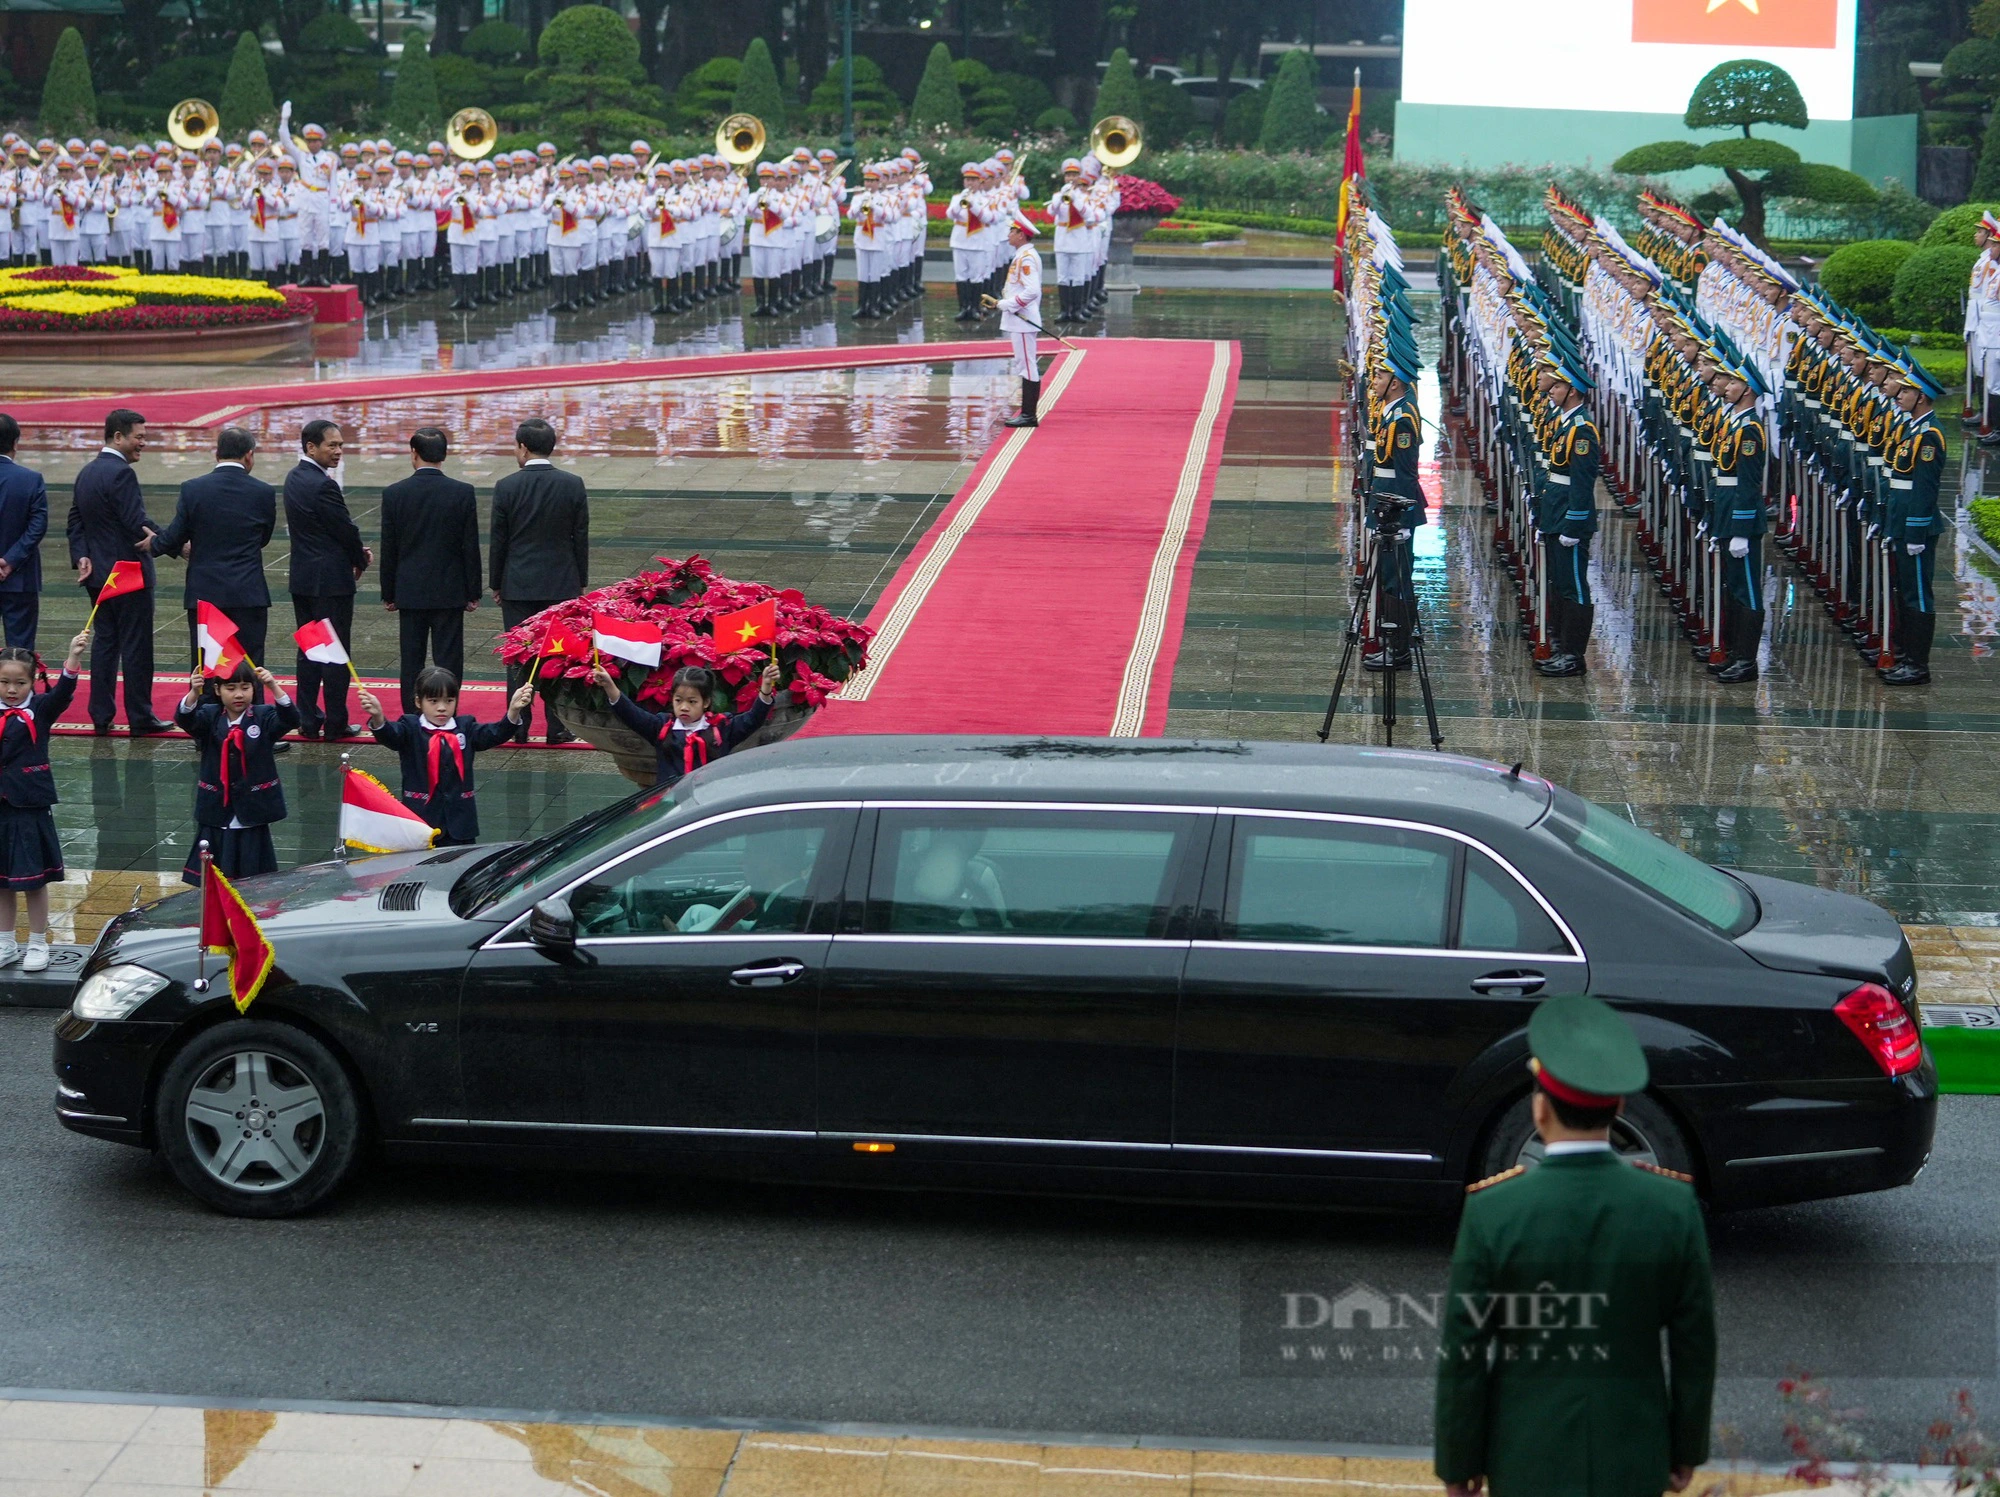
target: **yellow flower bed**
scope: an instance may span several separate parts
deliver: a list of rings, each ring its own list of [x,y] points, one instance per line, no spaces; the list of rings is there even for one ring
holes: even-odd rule
[[[235,303],[282,303],[282,294],[259,282],[184,275],[144,273],[130,267],[94,266],[85,268],[92,274],[80,274],[68,286],[78,291],[138,298],[198,299],[208,302]],[[65,283],[50,276],[48,267],[0,270],[0,304],[14,305],[7,296],[65,291]],[[43,309],[47,304],[37,301],[36,306]]]
[[[63,316],[83,316],[137,305],[137,296],[117,294],[88,294],[59,287],[54,290],[37,294],[0,294],[0,305],[17,310],[39,312]]]

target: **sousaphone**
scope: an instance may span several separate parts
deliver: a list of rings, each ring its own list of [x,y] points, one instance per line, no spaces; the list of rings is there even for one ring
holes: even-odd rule
[[[474,107],[467,107],[456,112],[449,121],[446,133],[446,145],[452,155],[460,160],[475,161],[488,155],[496,148],[498,133],[497,124],[490,112]]]
[[[1127,167],[1140,156],[1143,144],[1141,128],[1137,122],[1122,116],[1106,116],[1093,126],[1089,148],[1107,170],[1117,171]]]
[[[758,117],[744,113],[728,116],[717,128],[715,136],[716,153],[747,176],[749,167],[762,154],[767,138],[765,126]]]
[[[176,104],[168,113],[167,132],[174,145],[185,151],[198,152],[217,137],[219,130],[219,115],[215,106],[201,98],[187,98]]]

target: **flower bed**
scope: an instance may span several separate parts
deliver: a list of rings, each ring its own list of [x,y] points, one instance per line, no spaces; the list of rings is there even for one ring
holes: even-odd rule
[[[312,317],[312,307],[306,299],[281,293],[261,283],[194,276],[143,273],[123,266],[0,269],[0,333],[34,333],[156,331],[255,326]]]

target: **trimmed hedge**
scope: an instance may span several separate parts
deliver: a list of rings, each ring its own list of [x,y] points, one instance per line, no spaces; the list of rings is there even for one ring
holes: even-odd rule
[[[2000,203],[1988,202],[1971,202],[1948,209],[1938,215],[1924,233],[1920,242],[1920,247],[1929,248],[1941,245],[1961,245],[1969,249],[1974,245],[1973,232],[1983,213],[1989,210],[2000,212]]]
[[[1227,210],[1211,210],[1201,206],[1197,211],[1201,222],[1231,225],[1238,227],[1333,239],[1339,230],[1334,220]]]
[[[1919,248],[1898,270],[1893,283],[1892,302],[1896,325],[1916,331],[1936,331],[1960,325],[1963,299],[1978,251],[1969,244],[1948,243]]]
[[[1241,241],[1241,230],[1234,225],[1218,222],[1177,220],[1173,227],[1157,227],[1147,232],[1142,238],[1141,244],[1206,243]]]
[[[1879,326],[1887,322],[1893,313],[1892,300],[1896,275],[1906,261],[1918,252],[1918,245],[1902,240],[1864,240],[1835,249],[1820,269],[1819,281],[1828,293],[1869,324]]]
[[[2000,497],[1987,497],[1973,499],[1969,506],[1969,512],[1975,528],[1980,537],[1990,545],[2000,548]]]

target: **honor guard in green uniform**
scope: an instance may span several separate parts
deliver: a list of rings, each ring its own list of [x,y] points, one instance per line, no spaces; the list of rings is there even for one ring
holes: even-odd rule
[[[1902,364],[1897,403],[1906,416],[1887,459],[1887,501],[1884,529],[1894,575],[1897,609],[1892,643],[1898,656],[1897,664],[1881,674],[1886,685],[1917,685],[1930,681],[1929,661],[1936,624],[1933,584],[1936,538],[1945,529],[1937,503],[1945,453],[1944,441],[1933,416],[1933,403],[1942,393],[1941,387],[1913,357]]]
[[[1535,667],[1543,676],[1580,676],[1594,619],[1594,606],[1589,583],[1589,541],[1598,528],[1595,492],[1601,458],[1601,439],[1582,397],[1595,386],[1581,370],[1580,362],[1553,348],[1551,358],[1553,417],[1543,444],[1547,465],[1536,522],[1544,543],[1554,653]]]
[[[1435,1414],[1436,1473],[1453,1497],[1490,1490],[1492,1497],[1648,1497],[1684,1489],[1709,1453],[1716,1342],[1708,1247],[1696,1196],[1686,1177],[1614,1154],[1608,1133],[1625,1097],[1648,1085],[1646,1058],[1626,1020],[1596,998],[1566,994],[1543,1001],[1529,1021],[1534,1117],[1545,1150],[1539,1166],[1518,1166],[1469,1188],[1454,1254],[1438,1369]]]
[[[1754,682],[1758,677],[1757,657],[1764,626],[1761,546],[1766,527],[1765,497],[1767,436],[1757,400],[1764,386],[1748,361],[1731,366],[1721,372],[1719,393],[1726,409],[1713,441],[1715,504],[1712,514],[1712,533],[1728,552],[1722,568],[1726,661],[1709,669],[1722,683]]]
[[[1413,394],[1418,377],[1419,357],[1409,334],[1391,319],[1384,332],[1381,363],[1373,378],[1370,440],[1372,464],[1367,504],[1367,524],[1383,544],[1378,582],[1382,647],[1363,653],[1365,670],[1406,669],[1410,666],[1410,633],[1416,618],[1411,531],[1428,520],[1418,476],[1418,460],[1421,447],[1421,419]]]

